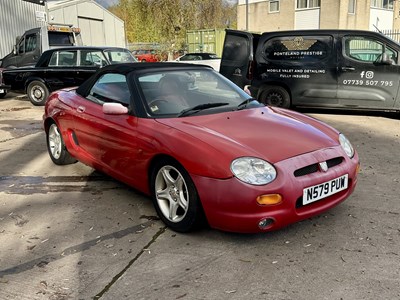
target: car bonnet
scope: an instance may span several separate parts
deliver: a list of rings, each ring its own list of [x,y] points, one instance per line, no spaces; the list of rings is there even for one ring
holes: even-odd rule
[[[253,156],[265,159],[272,163],[278,162],[288,158],[325,148],[337,146],[340,143],[332,137],[337,132],[328,126],[305,116],[304,119],[293,117],[286,113],[275,112],[270,109],[266,108],[259,108],[213,114],[176,118],[157,119],[157,121],[171,127],[197,138],[224,154],[226,158],[232,159],[243,156]]]

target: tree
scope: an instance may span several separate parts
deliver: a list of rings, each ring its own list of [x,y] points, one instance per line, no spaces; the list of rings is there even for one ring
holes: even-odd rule
[[[119,0],[118,4],[108,7],[110,11],[119,17],[125,22],[125,26],[128,42],[132,43],[137,42],[141,42],[162,43],[168,47],[181,48],[184,42],[187,30],[216,28],[235,27],[236,21],[236,5],[224,0]]]

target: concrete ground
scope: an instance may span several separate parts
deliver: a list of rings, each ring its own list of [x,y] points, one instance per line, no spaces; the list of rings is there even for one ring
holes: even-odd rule
[[[0,101],[0,299],[287,299],[400,299],[400,154],[400,121],[398,116],[381,114],[369,115],[335,114],[329,111],[312,115],[336,127],[347,135],[359,153],[362,164],[358,187],[350,198],[334,209],[318,217],[298,223],[277,232],[249,235],[227,233],[207,228],[195,233],[179,234],[167,229],[157,218],[150,199],[122,184],[79,163],[63,167],[55,166],[47,155],[45,137],[41,127],[42,107],[35,107],[26,99],[12,95]]]

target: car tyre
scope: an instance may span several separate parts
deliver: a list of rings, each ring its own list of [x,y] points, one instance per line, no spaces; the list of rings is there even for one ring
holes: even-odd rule
[[[147,59],[142,59],[141,61],[142,63],[147,61],[145,60]]]
[[[28,97],[33,105],[38,106],[43,106],[45,103],[49,95],[49,91],[46,85],[40,81],[36,81],[29,82],[27,89],[27,93]]]
[[[6,92],[0,93],[0,99],[2,99],[7,95],[7,91],[4,91]]]
[[[278,107],[289,108],[291,103],[291,101],[290,96],[288,92],[285,88],[278,86],[271,86],[262,90],[259,97],[259,100],[263,103],[269,106],[274,106]]]
[[[163,159],[155,164],[152,170],[150,181],[153,203],[155,208],[162,221],[171,229],[178,232],[189,232],[199,228],[205,223],[205,219],[204,214],[198,194],[194,184],[187,171],[178,163],[171,159]]]
[[[66,148],[60,131],[58,127],[55,123],[52,123],[48,129],[46,133],[47,145],[48,152],[53,162],[57,165],[66,165],[74,163],[78,161],[70,155]]]

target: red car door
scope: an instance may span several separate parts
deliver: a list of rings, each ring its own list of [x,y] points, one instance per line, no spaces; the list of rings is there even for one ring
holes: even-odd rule
[[[130,96],[124,75],[116,74],[105,74],[96,82],[89,94],[86,98],[79,96],[75,104],[74,113],[74,130],[80,150],[80,159],[89,164],[101,169],[126,182],[134,172],[129,171],[136,164],[137,156],[137,118],[129,114],[113,115],[103,113],[103,102],[117,102],[128,106]]]

